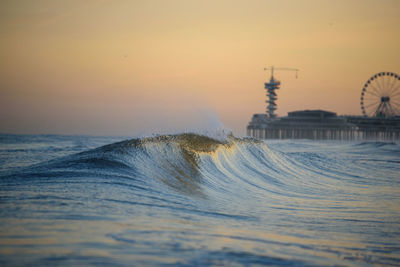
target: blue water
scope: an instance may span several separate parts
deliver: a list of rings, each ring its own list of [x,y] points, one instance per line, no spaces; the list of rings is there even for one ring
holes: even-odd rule
[[[216,139],[188,134],[127,140],[109,137],[2,135],[0,139],[0,266],[19,265],[39,266],[48,265],[177,266],[251,266],[256,265],[293,266],[320,266],[343,265],[347,266],[400,265],[400,144],[373,142],[319,142],[302,140],[260,141],[230,137]]]

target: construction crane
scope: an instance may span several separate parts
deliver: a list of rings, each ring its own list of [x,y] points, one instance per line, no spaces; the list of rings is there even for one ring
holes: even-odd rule
[[[264,68],[264,70],[271,70],[271,76],[270,81],[269,83],[265,83],[265,88],[267,91],[268,100],[265,102],[269,104],[268,105],[266,110],[266,114],[267,112],[269,118],[276,118],[275,111],[277,108],[276,99],[277,101],[277,95],[275,91],[275,90],[279,89],[280,85],[280,81],[274,79],[274,70],[292,71],[296,71],[296,80],[297,78],[299,69],[293,68],[274,68],[274,66],[269,67],[271,68]]]

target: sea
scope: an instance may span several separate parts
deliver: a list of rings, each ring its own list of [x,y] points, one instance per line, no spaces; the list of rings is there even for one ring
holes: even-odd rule
[[[364,141],[258,140],[229,135],[209,136],[191,133],[168,135],[153,135],[139,138],[83,136],[0,134],[0,266],[400,266],[400,143]]]

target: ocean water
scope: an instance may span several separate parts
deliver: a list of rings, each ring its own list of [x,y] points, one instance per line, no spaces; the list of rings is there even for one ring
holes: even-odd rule
[[[170,135],[128,140],[108,137],[4,135],[0,136],[0,265],[57,266],[61,265],[164,266],[366,266],[374,265],[400,266],[400,145],[395,143],[371,142],[321,142],[302,140],[259,141],[234,137],[214,138],[193,134]]]

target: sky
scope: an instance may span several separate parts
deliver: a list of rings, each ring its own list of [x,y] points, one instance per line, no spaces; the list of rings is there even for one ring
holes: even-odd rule
[[[360,96],[364,83],[377,72],[388,71],[400,74],[400,0],[292,0],[211,0],[64,0],[2,0],[0,14],[0,133],[114,135],[134,136],[185,131],[208,131],[220,128],[231,129],[235,135],[243,135],[249,121],[254,113],[264,113],[266,108],[264,83],[271,77],[264,67],[274,66],[300,69],[297,80],[294,71],[275,71],[275,77],[282,82],[278,94],[278,116],[284,116],[290,111],[306,109],[324,109],[340,114],[361,115]]]

